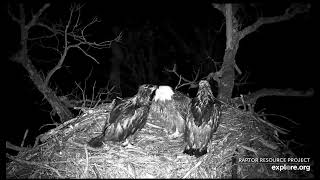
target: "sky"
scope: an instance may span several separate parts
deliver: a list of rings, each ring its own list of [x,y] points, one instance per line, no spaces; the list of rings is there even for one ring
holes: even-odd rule
[[[160,75],[155,83],[163,84],[167,83],[172,86],[176,86],[178,79],[172,74],[164,73],[164,68],[171,68],[174,62],[178,64],[178,70],[182,75],[191,78],[193,63],[193,57],[188,57],[180,51],[169,56],[170,48],[177,46],[175,38],[166,29],[167,25],[172,26],[185,41],[193,43],[194,49],[199,49],[194,32],[194,27],[198,27],[204,31],[209,27],[218,31],[224,17],[208,3],[178,4],[165,3],[161,4],[155,3],[144,4],[128,3],[101,3],[101,1],[80,1],[84,3],[81,16],[83,23],[88,22],[96,15],[102,21],[91,28],[89,31],[93,40],[110,40],[116,36],[112,30],[117,27],[124,32],[124,37],[131,31],[137,32],[142,29],[143,25],[149,23],[149,28],[156,32],[159,38],[158,42],[159,50],[155,73]],[[237,95],[250,93],[263,88],[292,88],[296,90],[304,90],[315,88],[317,71],[315,69],[316,58],[314,58],[315,50],[314,44],[315,38],[314,22],[311,9],[311,14],[298,16],[289,21],[263,26],[253,33],[241,40],[236,59],[237,64],[242,71],[248,75],[247,84],[236,89]],[[29,129],[28,143],[32,143],[35,136],[48,130],[50,126],[39,130],[39,126],[52,123],[49,116],[50,108],[42,96],[33,85],[24,69],[20,65],[6,60],[5,65],[7,71],[5,84],[6,94],[9,98],[7,104],[10,119],[7,119],[8,124],[7,140],[13,143],[20,144],[25,130]],[[102,51],[93,53],[99,58],[100,66],[88,58],[83,56],[78,50],[70,52],[62,69],[57,72],[52,81],[52,85],[60,88],[62,93],[69,91],[74,87],[70,85],[75,81],[80,82],[84,80],[93,68],[94,76],[90,79],[91,85],[95,79],[99,87],[105,86],[108,79],[108,73],[110,69],[110,59],[112,55],[110,48]],[[266,108],[269,113],[284,115],[302,124],[295,131],[303,142],[311,144],[305,137],[313,136],[313,131],[309,131],[314,124],[313,109],[314,98],[307,98],[269,97],[258,100],[257,111]],[[45,12],[48,22],[58,22],[59,19],[67,20],[70,2],[58,3],[51,1],[51,7]],[[19,33],[18,28],[8,17],[8,22],[10,42],[8,44],[8,56],[12,55],[19,46]],[[222,28],[221,32],[216,34],[214,59],[222,60],[225,41],[225,35]],[[262,14],[267,15],[277,14],[285,5],[258,4]],[[123,96],[133,96],[137,83],[124,80],[123,84],[128,84],[132,87],[123,90]],[[32,9],[33,13],[42,6],[44,1],[28,1],[26,5],[27,11]],[[54,63],[45,61],[35,61],[39,69],[50,69]],[[285,119],[271,117],[276,123],[291,126]],[[249,8],[250,13],[245,22],[250,23],[254,18],[255,11]],[[36,49],[33,53],[44,58],[47,54]],[[16,12],[17,1],[9,1],[10,6]],[[128,75],[127,69],[123,68],[121,72],[122,76]],[[208,67],[212,67],[209,61],[205,63]],[[184,93],[188,93],[188,89],[183,89]]]

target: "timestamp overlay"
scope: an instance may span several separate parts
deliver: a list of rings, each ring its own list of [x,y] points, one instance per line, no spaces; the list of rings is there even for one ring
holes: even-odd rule
[[[273,157],[255,157],[251,158],[247,157],[242,157],[244,158],[239,158],[238,161],[239,164],[257,164],[255,163],[262,164],[268,164],[272,171],[304,171],[309,172],[311,168],[311,158],[309,157],[293,158]]]

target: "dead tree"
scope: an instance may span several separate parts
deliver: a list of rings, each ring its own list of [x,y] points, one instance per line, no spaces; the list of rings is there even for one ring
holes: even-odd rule
[[[211,77],[219,81],[219,93],[218,98],[224,102],[228,102],[231,98],[232,92],[234,87],[235,75],[235,69],[241,75],[241,71],[237,65],[235,59],[239,46],[239,42],[249,34],[256,31],[260,26],[267,24],[276,23],[288,20],[299,14],[308,12],[310,8],[310,4],[293,4],[285,10],[284,14],[278,16],[270,17],[259,17],[256,22],[241,30],[239,30],[241,25],[235,16],[238,4],[211,4],[216,8],[222,12],[226,20],[226,47],[222,66],[220,70],[215,73],[209,74],[209,78]],[[277,95],[278,90],[274,89],[270,90],[265,89],[264,91],[259,91],[259,94],[254,93],[257,97],[273,95]],[[307,93],[298,93],[292,90],[291,89],[284,93],[288,96],[297,96],[297,93],[301,96],[307,95],[311,95],[311,91],[307,91]],[[250,96],[250,97],[256,100],[258,98]],[[281,89],[281,93],[283,96],[283,92]]]
[[[111,41],[103,41],[98,43],[88,40],[87,37],[86,31],[90,26],[99,21],[97,18],[93,18],[93,20],[87,24],[83,25],[80,23],[81,5],[71,6],[69,17],[66,23],[50,24],[45,23],[40,19],[45,10],[49,8],[51,4],[47,3],[35,14],[31,15],[31,20],[27,20],[24,6],[19,3],[19,15],[17,16],[13,14],[10,10],[8,12],[11,19],[19,25],[21,37],[20,44],[21,49],[10,58],[13,61],[18,63],[24,67],[28,73],[29,77],[38,90],[42,93],[44,97],[50,104],[53,110],[59,116],[61,123],[69,119],[73,116],[67,106],[59,96],[57,96],[56,92],[50,88],[50,81],[53,75],[62,67],[68,53],[71,49],[75,48],[81,51],[86,56],[93,60],[94,62],[99,64],[98,60],[88,52],[89,48],[99,49],[110,48],[112,42],[120,40],[121,36],[119,36],[115,39]],[[36,68],[31,59],[29,52],[31,49],[30,42],[36,42],[40,44],[42,48],[49,49],[57,53],[59,57],[54,67],[46,73],[46,74]],[[29,37],[34,27],[43,28],[50,33],[36,37]],[[55,40],[56,43],[52,44],[42,44],[42,40],[51,40]]]
[[[254,105],[258,98],[266,96],[310,96],[314,93],[312,89],[304,91],[295,91],[291,89],[282,90],[280,89],[263,89],[249,95],[243,96],[239,98],[230,99],[235,86],[236,74],[237,72],[240,76],[242,73],[241,69],[237,65],[235,58],[239,47],[239,42],[249,34],[256,31],[260,26],[267,24],[276,23],[288,20],[299,14],[306,13],[310,10],[310,4],[293,4],[285,10],[282,15],[271,17],[258,17],[254,23],[244,28],[240,19],[237,19],[236,15],[241,6],[240,4],[212,4],[214,7],[223,13],[225,19],[226,31],[226,42],[222,66],[218,71],[209,73],[206,77],[201,77],[209,80],[214,79],[218,84],[218,98],[225,103],[230,102],[239,103],[243,106],[243,99],[249,104]],[[192,88],[196,86],[199,79],[199,71],[193,80],[190,80],[182,76],[176,71],[176,67],[174,65],[173,69],[166,69],[167,72],[173,73],[179,78],[179,82],[176,88],[188,85]],[[171,27],[169,31],[174,35],[184,51],[184,52],[189,53],[193,51]],[[216,63],[214,59],[210,57],[211,53],[204,53],[207,54],[209,59]],[[211,45],[209,49],[204,49],[203,52],[210,52]]]

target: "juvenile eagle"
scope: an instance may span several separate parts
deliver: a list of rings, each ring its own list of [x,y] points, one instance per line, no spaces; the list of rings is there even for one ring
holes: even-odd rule
[[[137,94],[131,98],[123,99],[117,99],[113,108],[110,113],[109,120],[110,121],[106,121],[102,132],[99,136],[92,138],[88,143],[88,145],[95,148],[103,146],[103,142],[108,141],[120,142],[125,140],[129,136],[135,133],[136,131],[141,129],[145,125],[149,111],[151,103],[157,87],[156,85],[149,85],[145,84],[140,86]]]
[[[199,83],[199,88],[196,96],[191,101],[188,106],[188,113],[186,119],[185,140],[187,144],[184,152],[190,155],[194,155],[197,157],[204,155],[207,151],[207,146],[218,126],[220,117],[220,105],[218,101],[213,96],[209,82],[205,80],[201,80]]]
[[[190,98],[183,94],[177,91],[173,91],[171,87],[163,85],[156,90],[151,109],[150,113],[153,117],[149,119],[151,124],[155,125],[159,127],[164,128],[169,138],[176,138],[180,136],[184,133],[185,125],[185,120],[187,112],[187,108],[190,101]]]

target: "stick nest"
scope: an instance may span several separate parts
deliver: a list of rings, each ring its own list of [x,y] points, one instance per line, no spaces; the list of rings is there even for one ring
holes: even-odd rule
[[[6,166],[6,178],[13,178],[242,178],[309,177],[310,173],[306,174],[295,171],[286,171],[280,172],[271,170],[271,164],[241,164],[237,159],[247,157],[295,157],[291,150],[289,150],[283,141],[279,139],[278,133],[286,133],[286,131],[258,117],[255,113],[238,109],[224,104],[220,125],[208,147],[208,153],[198,158],[183,153],[185,145],[182,137],[170,140],[164,131],[147,123],[145,127],[129,138],[131,145],[125,146],[120,143],[107,142],[103,148],[93,149],[85,144],[100,133],[111,108],[111,104],[103,104],[98,107],[83,109],[83,114],[43,134],[38,138],[42,143],[31,148],[23,148],[16,156],[6,155],[10,161]],[[154,118],[150,114],[148,118]]]

